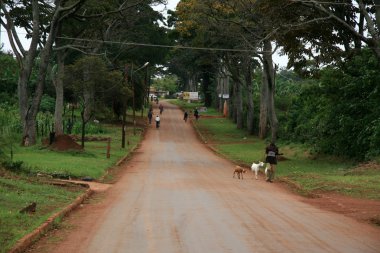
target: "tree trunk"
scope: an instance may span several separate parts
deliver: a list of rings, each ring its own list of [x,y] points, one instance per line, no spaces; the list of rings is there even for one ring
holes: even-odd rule
[[[81,146],[83,150],[85,145],[84,142],[85,144],[85,130],[86,122],[85,117],[85,113],[84,109],[86,108],[82,108],[81,114],[82,124],[81,139]]]
[[[231,78],[233,82],[230,94],[231,94],[230,99],[232,106],[229,108],[231,108],[230,113],[232,116],[233,120],[236,124],[238,129],[242,129],[244,124],[243,123],[243,108],[242,87],[243,87],[241,78],[241,74],[239,70],[238,62],[235,60],[231,60],[231,62],[228,58],[226,62],[228,67],[228,68],[231,75]]]
[[[31,65],[27,63],[28,59],[26,59],[26,64],[24,64],[24,68],[20,70],[18,82],[18,94],[19,100],[20,120],[23,127],[23,131],[22,146],[27,146],[31,144],[31,143],[35,143],[35,121],[30,116],[30,111],[28,100],[29,102],[29,98],[27,90],[27,85],[31,71]]]
[[[232,105],[232,118],[234,123],[237,124],[237,98],[238,88],[235,81],[233,81],[232,88],[233,92],[232,93],[233,97],[232,102],[233,100]]]
[[[223,97],[222,95],[223,79],[219,72],[217,79],[217,97],[216,109],[221,113],[223,112]]]
[[[202,88],[203,86],[204,100],[204,106],[209,107],[211,106],[212,102],[212,95],[210,89],[211,82],[210,75],[208,72],[205,72],[203,75],[203,83]]]
[[[125,148],[125,144],[126,130],[126,109],[127,108],[123,107],[124,111],[123,109],[122,122],[122,143],[121,147],[124,148]]]
[[[247,64],[245,76],[245,83],[247,91],[247,105],[248,109],[247,116],[247,130],[250,135],[254,134],[254,111],[253,92],[252,72],[250,60],[247,56]]]
[[[28,88],[28,84],[34,63],[36,49],[38,44],[39,28],[40,23],[39,20],[39,12],[38,1],[32,1],[33,7],[33,35],[31,45],[29,51],[23,59],[18,61],[22,61],[18,85],[20,112],[21,121],[23,126],[23,141],[22,145],[34,145],[36,142],[36,119],[43,93],[48,65],[50,58],[53,43],[55,39],[57,31],[57,25],[60,15],[59,7],[60,3],[59,0],[50,25],[50,30],[49,35],[43,48],[41,51],[36,85],[31,103],[29,105]]]
[[[83,95],[84,103],[84,120],[87,122],[91,119],[93,112],[94,103],[95,99],[95,93],[93,85],[84,85]],[[88,66],[85,70],[83,74],[84,75],[83,78],[85,84],[88,83],[91,78],[90,76],[91,70],[91,66]]]
[[[60,51],[57,54],[57,73],[55,77],[54,79],[53,77],[56,94],[55,112],[54,117],[54,130],[56,135],[60,135],[63,134],[63,120],[64,96],[63,81],[65,68],[64,63],[64,52]]]
[[[239,129],[243,129],[244,124],[243,123],[243,106],[242,89],[242,84],[241,82],[237,82],[236,84],[237,88],[236,100],[236,104],[237,108],[236,107],[237,117],[237,128]]]
[[[269,40],[265,40],[264,43],[264,52],[263,56],[264,66],[264,71],[267,78],[268,95],[267,100],[268,113],[271,130],[271,140],[272,142],[276,142],[277,138],[278,126],[278,122],[275,110],[275,100],[275,71],[273,67],[272,52],[271,54],[272,48],[271,43]]]
[[[263,65],[262,82],[260,92],[260,106],[259,127],[259,138],[261,139],[265,139],[267,135],[268,112],[268,84],[267,71],[266,73],[265,68]]]

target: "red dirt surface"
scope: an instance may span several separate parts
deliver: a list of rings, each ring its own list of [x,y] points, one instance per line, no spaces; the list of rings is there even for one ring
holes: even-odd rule
[[[361,222],[369,223],[374,224],[380,226],[380,201],[371,200],[365,199],[358,199],[345,196],[334,193],[325,193],[321,194],[317,194],[320,196],[316,198],[306,198],[302,201],[322,209],[332,211],[355,219]]]
[[[50,146],[51,149],[59,151],[76,150],[82,150],[82,147],[78,144],[77,144],[73,138],[67,135],[59,135],[55,137],[55,141]]]
[[[153,123],[149,128],[143,142],[130,161],[121,165],[119,178],[108,190],[97,192],[62,224],[64,229],[53,231],[53,237],[43,238],[28,251],[35,253],[64,253],[145,252],[234,252],[245,253],[260,252],[264,253],[281,252],[341,252],[347,253],[368,252],[378,253],[380,248],[380,231],[379,227],[358,222],[350,217],[360,220],[365,216],[354,217],[354,213],[360,215],[375,210],[374,215],[379,212],[378,201],[356,200],[336,195],[320,195],[320,198],[309,199],[293,194],[276,180],[273,184],[266,183],[261,174],[257,181],[249,174],[242,180],[232,178],[234,164],[213,154],[205,145],[199,142],[190,124],[182,122],[182,113],[175,107],[165,104],[166,108],[162,117],[161,129],[155,129]]]

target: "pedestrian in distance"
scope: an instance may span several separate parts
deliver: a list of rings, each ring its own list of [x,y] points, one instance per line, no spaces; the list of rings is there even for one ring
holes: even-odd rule
[[[155,119],[156,125],[157,130],[160,126],[160,118],[158,114]]]
[[[266,180],[268,182],[273,182],[276,169],[277,161],[277,157],[282,154],[279,153],[279,150],[275,143],[271,142],[265,149],[266,158],[265,162],[270,164],[270,168],[269,168]]]
[[[148,115],[149,124],[151,124],[152,119],[153,115],[152,110],[149,110]]]
[[[194,112],[194,116],[197,121],[199,117],[199,113],[197,108],[195,108]]]
[[[183,118],[186,123],[188,118],[188,113],[186,110],[184,113],[184,118]]]
[[[164,109],[162,104],[159,105],[160,115],[161,115]]]

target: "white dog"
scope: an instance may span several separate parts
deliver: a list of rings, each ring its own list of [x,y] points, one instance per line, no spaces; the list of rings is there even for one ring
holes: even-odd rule
[[[258,179],[258,170],[259,172],[260,168],[264,168],[265,164],[264,162],[259,161],[259,163],[255,164],[257,163],[253,163],[251,167],[252,173],[254,173],[256,180]],[[267,169],[265,169],[265,173],[267,173]]]

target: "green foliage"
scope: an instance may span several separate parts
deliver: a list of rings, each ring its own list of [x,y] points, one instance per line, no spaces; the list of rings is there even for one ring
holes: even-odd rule
[[[53,127],[54,120],[53,115],[51,112],[47,111],[48,112],[39,112],[37,115],[36,121],[37,127],[37,135],[40,136],[48,136],[49,132],[53,131],[54,128]]]
[[[171,94],[177,91],[178,91],[178,78],[175,76],[166,76],[166,77],[154,79],[153,82],[152,86],[156,88],[156,90],[165,91],[169,91]]]
[[[18,71],[19,73],[17,62],[13,57],[12,55],[0,52],[0,67],[1,65],[0,72],[0,99],[1,103],[3,103],[7,101],[12,103],[13,105],[15,98],[15,97],[17,90],[17,85]]]
[[[72,186],[62,187],[44,183],[30,178],[17,178],[13,176],[7,177],[0,177],[0,246],[0,253],[8,252],[13,245],[20,239],[27,234],[31,232],[47,220],[48,217],[62,209],[62,206],[68,205],[84,191],[84,187]],[[33,202],[37,202],[36,211],[33,215],[23,214],[18,212]]]
[[[88,123],[87,125],[86,123],[85,130],[86,134],[102,134],[106,133],[106,131],[102,126],[101,124],[93,123]],[[74,134],[81,134],[82,130],[82,123],[80,122],[76,122],[73,127],[72,132]]]
[[[55,99],[46,94],[44,94],[41,100],[40,109],[41,112],[49,112],[53,114],[55,109]]]
[[[26,174],[30,173],[31,169],[26,166],[25,165],[23,161],[13,161],[7,160],[1,163],[1,164],[3,167],[4,168],[15,173],[19,174],[23,173]]]
[[[13,145],[18,142],[19,134],[21,133],[22,127],[19,119],[19,115],[17,110],[15,107],[4,104],[0,104],[0,161],[10,157],[12,148]]]
[[[289,112],[289,120],[286,125],[286,132],[291,135],[293,139],[313,144],[320,152],[336,155],[350,157],[358,159],[370,159],[380,153],[379,136],[380,100],[380,88],[378,80],[380,79],[379,65],[376,59],[371,52],[363,49],[363,53],[354,57],[340,68],[328,67],[322,70],[320,82],[308,85],[304,87],[301,94],[294,103]]]
[[[75,100],[81,105],[81,110],[89,109],[93,110],[96,108],[90,108],[91,101],[97,105],[97,109],[106,106],[110,108],[121,101],[128,99],[131,95],[130,89],[126,88],[120,71],[108,71],[104,60],[99,57],[91,56],[87,56],[79,59],[73,64],[66,67],[65,78],[65,83],[71,91]],[[92,110],[91,114],[95,114]]]

